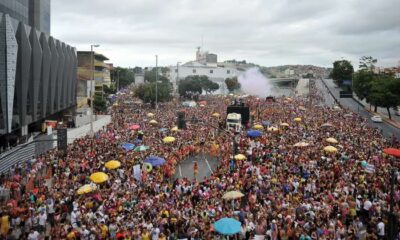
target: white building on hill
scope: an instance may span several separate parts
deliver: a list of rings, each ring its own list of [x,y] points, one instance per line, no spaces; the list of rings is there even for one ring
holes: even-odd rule
[[[190,61],[184,64],[170,67],[169,76],[168,76],[170,80],[173,84],[175,91],[177,88],[177,81],[184,79],[188,76],[195,75],[204,75],[209,77],[209,79],[219,84],[221,92],[225,92],[224,91],[226,87],[224,82],[226,78],[230,78],[238,75],[242,72],[232,67],[224,67],[218,66],[217,61],[217,56],[218,55],[202,51],[198,48],[195,61]]]

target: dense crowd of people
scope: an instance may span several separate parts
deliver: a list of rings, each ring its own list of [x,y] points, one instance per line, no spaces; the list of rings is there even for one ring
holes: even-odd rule
[[[251,96],[245,99],[252,112],[252,124],[259,123],[265,125],[261,137],[249,138],[244,130],[239,134],[236,151],[246,156],[246,160],[233,160],[232,145],[233,133],[228,133],[219,127],[226,117],[225,111],[233,96],[207,96],[203,99],[206,103],[193,107],[183,107],[179,100],[159,104],[157,111],[149,105],[140,103],[127,91],[123,91],[110,109],[112,122],[94,135],[75,140],[68,148],[66,155],[54,150],[13,169],[8,176],[2,175],[0,188],[9,190],[8,196],[3,196],[1,202],[0,234],[2,239],[139,239],[143,240],[182,239],[221,239],[226,237],[215,231],[213,223],[224,216],[234,218],[241,222],[241,231],[229,238],[234,239],[386,239],[388,221],[390,166],[389,157],[383,154],[383,149],[394,144],[383,138],[378,130],[368,127],[365,119],[344,109],[336,109],[320,105],[321,98],[314,90],[309,98],[292,98],[280,97],[271,102]],[[205,153],[217,156],[219,164],[210,176],[199,181],[187,178],[179,179],[175,177],[175,167],[188,156]],[[91,183],[89,176],[98,170],[106,173],[110,176],[106,182],[97,184],[97,190],[84,194],[76,194],[80,186]],[[139,177],[132,171],[135,165],[143,166],[143,161],[147,156],[159,156],[166,160],[164,165],[155,167],[150,171],[143,167]],[[186,119],[197,119],[187,124],[187,128],[176,131],[171,130],[176,124],[176,111],[185,111]],[[234,200],[225,200],[221,197],[230,190],[241,191],[245,196]],[[400,212],[400,189],[398,183],[395,187],[395,202],[394,211],[398,220]],[[120,146],[124,143],[149,146],[143,151],[126,150]],[[104,163],[114,159],[121,162],[121,167],[113,170],[106,169]],[[334,145],[338,152],[327,152],[322,149],[327,145]],[[173,136],[177,140],[169,144],[162,142],[165,136]],[[334,144],[325,141],[331,136],[339,142]],[[141,129],[131,130],[130,125],[139,124]],[[268,125],[278,127],[277,131],[268,131]],[[302,147],[293,146],[299,142],[306,142]],[[374,168],[365,169],[365,163]],[[218,118],[212,113],[220,113]],[[280,126],[283,122],[290,126]],[[293,121],[299,117],[302,121]]]

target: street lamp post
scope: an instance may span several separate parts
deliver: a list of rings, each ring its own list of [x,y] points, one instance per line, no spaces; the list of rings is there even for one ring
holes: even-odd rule
[[[156,59],[156,85],[155,83],[156,91],[155,101],[156,105],[156,112],[158,109],[158,55],[155,55]]]
[[[90,119],[90,135],[92,136],[94,135],[93,120],[94,111],[93,104],[94,106],[93,91],[93,85],[95,80],[94,73],[95,70],[94,65],[94,55],[93,48],[98,47],[101,45],[93,44],[95,45],[91,45],[91,61],[92,79],[90,85],[90,96],[91,102],[90,100],[91,105],[90,106],[91,110]]]

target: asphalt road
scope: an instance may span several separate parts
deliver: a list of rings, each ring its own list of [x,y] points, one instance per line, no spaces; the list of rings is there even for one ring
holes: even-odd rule
[[[368,120],[368,124],[372,127],[381,129],[383,131],[383,135],[388,138],[394,133],[399,140],[400,136],[400,129],[396,128],[391,125],[384,122],[382,123],[378,123],[372,122],[370,118],[373,116],[361,106],[358,102],[351,98],[339,98],[339,93],[340,89],[334,84],[333,80],[329,79],[328,79],[327,79],[321,81],[324,81],[331,92],[340,103],[342,106],[347,108],[354,112],[359,114],[364,117]]]
[[[217,158],[211,156],[207,154],[201,154],[194,156],[186,159],[179,164],[178,165],[173,179],[182,178],[194,179],[194,162],[197,161],[199,169],[199,171],[196,177],[197,180],[200,181],[204,179],[204,177],[209,177],[212,173],[213,170],[216,169],[219,163]]]

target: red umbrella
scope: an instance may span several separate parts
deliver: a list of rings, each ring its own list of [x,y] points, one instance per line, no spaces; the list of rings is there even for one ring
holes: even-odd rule
[[[140,129],[140,125],[135,124],[133,125],[132,125],[128,128],[131,130],[136,130]]]
[[[384,148],[384,153],[385,153],[392,156],[396,157],[400,157],[400,149],[390,148],[386,148],[385,150]]]

